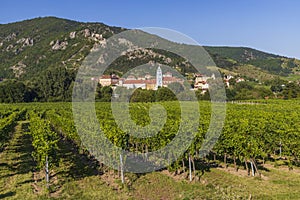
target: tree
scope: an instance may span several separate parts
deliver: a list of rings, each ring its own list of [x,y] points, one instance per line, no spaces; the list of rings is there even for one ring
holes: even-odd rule
[[[168,88],[176,94],[178,94],[183,91],[184,91],[184,88],[182,84],[178,82],[174,82],[170,84],[169,83]]]
[[[270,88],[272,92],[277,93],[282,92],[284,88],[284,87],[288,82],[279,78],[277,78],[266,82],[266,84],[271,86]]]
[[[111,101],[112,93],[113,93],[113,89],[109,86],[106,86],[102,87],[100,91],[101,91],[101,97],[100,101],[108,102]]]
[[[151,90],[147,90],[139,88],[135,90],[131,96],[130,101],[131,102],[154,102],[155,100],[155,91]]]
[[[225,89],[226,93],[227,100],[229,100],[230,101],[235,99],[236,94],[237,94],[235,89],[229,89],[227,88]]]
[[[229,78],[229,86],[235,86],[236,84],[236,79],[235,78],[231,78],[230,80]]]
[[[208,90],[203,93],[202,92],[201,90],[197,90],[196,92],[196,96],[198,100],[211,100],[210,97],[210,95],[209,90]]]
[[[20,81],[12,80],[8,80],[10,81],[5,81],[0,84],[0,102],[10,103],[23,102],[29,102],[33,100],[36,96],[36,94],[22,82]]]
[[[158,88],[156,91],[155,96],[155,100],[158,101],[172,101],[177,99],[175,95],[170,89],[165,87],[160,87],[162,88]]]
[[[101,99],[102,97],[101,88],[102,90],[102,85],[99,83],[97,83],[96,91],[95,98],[97,100]]]
[[[245,81],[244,81],[242,82],[237,83],[235,89],[238,91],[240,91],[244,89],[249,90],[251,90],[255,88],[249,83]]]
[[[72,81],[74,81],[74,75],[66,70],[65,67],[59,67],[48,70],[35,80],[35,88],[39,97],[40,100],[47,101],[71,101],[72,87],[69,87],[72,85]]]
[[[290,83],[289,82],[283,90],[282,93],[284,97],[284,99],[288,99],[297,98],[299,93],[300,93],[300,91],[299,86],[295,85],[297,84],[293,82]]]

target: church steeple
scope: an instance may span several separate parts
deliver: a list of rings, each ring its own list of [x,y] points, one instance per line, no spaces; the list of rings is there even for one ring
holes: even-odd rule
[[[158,89],[158,87],[162,87],[163,85],[163,78],[162,71],[160,67],[160,65],[157,69],[156,76],[156,89]]]

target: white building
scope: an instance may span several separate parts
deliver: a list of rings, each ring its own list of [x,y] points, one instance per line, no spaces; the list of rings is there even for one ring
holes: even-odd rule
[[[162,87],[163,85],[163,78],[162,71],[160,67],[158,67],[156,75],[156,90],[158,87]]]
[[[137,88],[146,89],[146,82],[143,80],[130,80],[120,79],[119,82],[118,86],[124,87],[128,89],[135,89]]]

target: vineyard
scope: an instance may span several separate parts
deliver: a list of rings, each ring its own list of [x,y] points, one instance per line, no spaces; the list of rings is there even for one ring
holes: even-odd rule
[[[168,185],[172,179],[172,184],[183,184],[187,191],[197,190],[199,191],[172,197],[179,199],[197,199],[194,195],[198,195],[200,199],[212,198],[223,199],[287,199],[300,199],[299,181],[300,149],[300,103],[296,101],[272,101],[268,100],[251,103],[226,103],[226,117],[221,135],[212,149],[204,153],[200,151],[209,130],[211,116],[217,114],[213,112],[211,102],[199,101],[200,118],[196,118],[197,129],[186,129],[188,134],[193,140],[186,150],[175,162],[167,161],[167,167],[161,169],[157,172],[149,174],[138,174],[130,173],[133,161],[149,162],[155,165],[158,161],[150,153],[165,147],[176,137],[180,127],[182,111],[178,102],[138,103],[132,103],[129,110],[130,116],[134,122],[142,127],[155,123],[150,120],[149,112],[155,103],[165,108],[166,118],[164,125],[157,121],[156,128],[146,132],[153,137],[138,138],[131,134],[137,131],[131,124],[123,124],[123,128],[115,121],[116,112],[112,110],[110,103],[96,103],[95,108],[97,119],[97,123],[108,141],[120,149],[135,153],[135,160],[124,156],[121,151],[109,152],[101,152],[105,144],[92,130],[97,130],[93,121],[82,117],[81,127],[75,127],[71,103],[41,103],[19,104],[2,104],[0,110],[0,184],[4,186],[4,176],[1,171],[9,170],[4,164],[3,157],[9,150],[15,141],[22,143],[18,138],[24,137],[24,145],[29,145],[31,149],[28,159],[32,159],[32,172],[33,182],[30,187],[35,191],[29,199],[34,197],[55,198],[73,198],[76,193],[81,199],[85,194],[76,192],[80,184],[89,185],[96,184],[93,189],[105,191],[107,194],[114,195],[113,199],[131,199],[150,198],[138,192],[131,194],[142,186],[147,179],[156,180],[160,177]],[[15,196],[4,189],[0,189],[0,197]],[[188,116],[186,120],[195,120],[195,116]],[[186,143],[182,141],[177,143],[178,148]],[[187,109],[195,105],[185,105]],[[76,132],[86,132],[85,136]],[[262,187],[270,183],[270,188]],[[174,195],[179,192],[173,188]],[[82,199],[92,198],[92,196],[86,196]],[[222,181],[228,181],[226,187]],[[81,140],[89,141],[88,145]],[[153,199],[165,198],[157,196]],[[178,153],[174,151],[171,157]],[[122,115],[121,109],[118,115]],[[88,113],[76,113],[82,115]]]

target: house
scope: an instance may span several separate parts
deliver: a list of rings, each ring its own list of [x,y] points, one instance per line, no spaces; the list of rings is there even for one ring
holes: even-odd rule
[[[99,80],[99,83],[103,86],[108,86],[115,85],[119,83],[119,77],[117,75],[113,74],[111,75],[102,75]]]
[[[194,85],[194,89],[197,90],[207,91],[209,88],[209,84],[207,82],[203,81],[199,82],[198,82]]]
[[[224,78],[225,85],[228,87],[230,86],[229,80],[235,77],[231,76],[232,75],[225,75]]]
[[[137,88],[146,89],[146,84],[145,80],[135,80],[121,79],[119,82],[118,86],[124,87],[128,89],[135,89]]]
[[[99,83],[103,86],[110,86],[112,82],[111,79],[111,75],[102,75],[99,80]]]
[[[215,74],[210,75],[212,76],[208,76],[201,74],[195,74],[194,90],[202,90],[202,93],[204,93],[209,89],[209,85],[208,81],[211,80],[215,80]]]
[[[119,77],[117,75],[113,74],[111,76],[111,85],[117,85],[119,82]]]
[[[146,80],[146,89],[149,90],[155,90],[156,88],[156,80],[154,79],[149,79],[151,80]]]
[[[151,90],[155,90],[159,87],[168,87],[169,84],[176,82],[178,82],[182,84],[184,83],[184,80],[173,76],[171,72],[167,72],[166,74],[163,74],[161,69],[162,68],[158,67],[156,75],[156,78],[151,76],[150,74],[147,74],[143,77],[139,76],[138,79],[137,77],[131,74],[126,78],[120,78],[114,74],[110,75],[104,75],[99,79],[99,83],[103,86],[111,86],[124,87],[128,89],[134,89],[138,88]]]
[[[195,79],[195,83],[201,82],[205,81],[203,82],[206,82],[210,79],[215,79],[215,74],[212,74],[212,76],[206,76],[201,74],[197,74]]]

